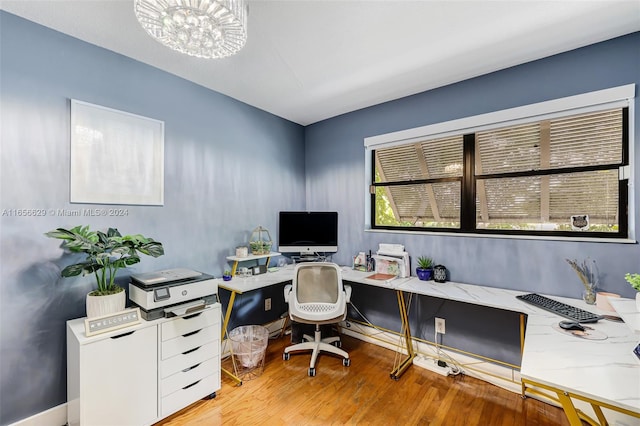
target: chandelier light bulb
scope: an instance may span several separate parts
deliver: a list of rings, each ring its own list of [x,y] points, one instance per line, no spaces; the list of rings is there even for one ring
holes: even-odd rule
[[[200,58],[221,58],[233,55],[240,51],[246,43],[247,37],[247,21],[248,9],[246,0],[135,0],[134,9],[136,17],[147,33],[164,45],[176,51]]]

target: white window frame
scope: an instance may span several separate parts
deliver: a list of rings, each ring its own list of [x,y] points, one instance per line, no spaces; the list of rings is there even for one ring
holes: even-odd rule
[[[513,108],[448,121],[365,138],[365,185],[364,189],[365,205],[365,231],[395,233],[409,233],[504,238],[563,240],[627,243],[636,243],[636,230],[635,169],[635,84],[620,86]],[[629,168],[621,168],[620,173],[629,177],[628,200],[628,239],[611,238],[539,236],[497,235],[437,232],[422,231],[386,230],[372,229],[371,198],[369,189],[372,184],[372,151],[385,148],[460,134],[464,134],[576,114],[582,114],[619,107],[629,107]]]

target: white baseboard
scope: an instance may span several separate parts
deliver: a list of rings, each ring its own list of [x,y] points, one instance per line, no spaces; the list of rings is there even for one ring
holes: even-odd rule
[[[457,368],[466,375],[477,378],[513,392],[521,393],[521,386],[520,375],[518,370],[473,357],[442,349],[437,350],[434,345],[414,341],[413,346],[419,360],[418,364],[429,359],[435,360],[440,359]],[[345,334],[367,342],[406,354],[404,342],[398,335],[358,323],[346,321],[341,330]]]
[[[10,426],[62,426],[67,424],[67,404],[64,403],[19,421],[9,425]]]

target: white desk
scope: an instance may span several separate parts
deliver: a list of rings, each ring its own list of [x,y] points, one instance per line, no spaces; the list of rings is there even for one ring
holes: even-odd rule
[[[627,299],[612,300],[612,305],[619,310],[619,314],[628,324],[619,323],[603,320],[589,326],[606,334],[609,338],[599,341],[587,340],[559,332],[552,327],[563,318],[519,300],[514,296],[527,292],[449,282],[444,283],[426,282],[414,278],[396,287],[402,291],[517,312],[521,313],[522,358],[521,371],[524,394],[526,385],[543,388],[555,393],[571,424],[577,426],[582,425],[580,418],[586,416],[576,410],[571,398],[582,400],[591,404],[601,425],[607,424],[600,407],[607,408],[640,418],[640,362],[631,351],[640,342],[640,333],[632,332],[640,330],[640,313],[635,310],[635,301]],[[593,305],[587,305],[583,300],[549,296],[554,299],[599,314],[607,314]],[[524,328],[524,314],[528,315]]]
[[[580,419],[583,415],[576,410],[572,399],[582,400],[591,404],[601,425],[606,423],[600,407],[607,408],[640,418],[640,362],[631,351],[640,339],[640,335],[633,333],[625,324],[602,320],[597,323],[588,325],[608,336],[606,340],[593,341],[565,335],[551,327],[558,322],[558,317],[543,312],[530,316],[528,321],[521,370],[522,381],[525,385],[538,387],[555,392],[566,413],[571,425],[582,425]],[[574,305],[597,313],[597,309],[584,307],[574,301]]]
[[[452,282],[440,283],[419,280],[415,277],[393,280],[389,283],[365,278],[372,273],[355,271],[347,267],[342,267],[343,280],[396,290],[402,325],[402,333],[406,342],[407,358],[391,372],[391,377],[397,379],[411,363],[414,354],[404,293],[412,293],[521,313],[521,341],[522,355],[521,372],[524,394],[527,386],[533,392],[533,387],[546,389],[556,394],[572,426],[578,426],[586,415],[576,410],[571,398],[590,402],[601,425],[607,424],[600,407],[607,408],[640,418],[640,362],[631,351],[640,339],[636,320],[640,322],[640,314],[631,309],[635,301],[627,299],[612,300],[612,306],[624,308],[620,314],[625,320],[629,319],[631,328],[626,324],[602,320],[589,326],[608,335],[606,340],[599,341],[587,340],[561,333],[552,327],[563,318],[518,300],[515,296],[526,292]],[[219,281],[217,285],[232,292],[225,319],[226,328],[236,294],[245,292],[292,280],[293,266],[275,272],[246,278],[236,278],[227,282]],[[554,299],[599,314],[605,314],[593,305],[588,305],[581,300],[550,296]],[[594,419],[591,424],[598,424]]]

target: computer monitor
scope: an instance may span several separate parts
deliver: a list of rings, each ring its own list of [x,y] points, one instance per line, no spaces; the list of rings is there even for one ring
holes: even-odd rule
[[[304,211],[281,211],[279,215],[278,244],[278,251],[282,253],[298,253],[302,255],[311,255],[317,253],[335,253],[338,249],[338,212]]]

